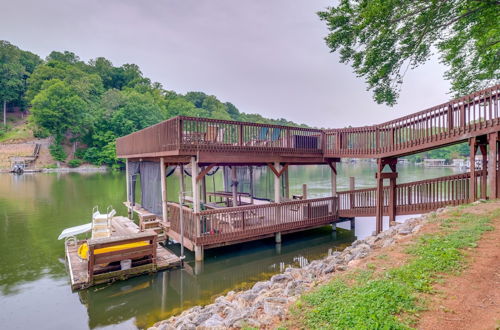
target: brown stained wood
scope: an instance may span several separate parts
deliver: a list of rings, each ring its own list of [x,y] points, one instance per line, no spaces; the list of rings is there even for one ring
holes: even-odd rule
[[[287,169],[288,168],[288,164],[284,164],[283,168],[279,171],[274,167],[274,164],[270,163],[267,164],[267,165],[272,171],[275,175],[275,176],[279,178]]]
[[[196,182],[198,182],[203,178],[204,178],[207,173],[215,166],[217,165],[215,164],[211,164],[207,166],[196,176]]]

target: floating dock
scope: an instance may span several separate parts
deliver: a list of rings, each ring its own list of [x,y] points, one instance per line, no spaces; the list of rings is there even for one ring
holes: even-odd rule
[[[96,285],[125,279],[143,274],[180,267],[182,261],[175,254],[157,243],[157,233],[151,230],[142,231],[132,220],[121,216],[116,216],[111,219],[111,237],[107,238],[90,239],[86,241],[80,241],[66,244],[66,255],[72,290],[81,290]],[[86,242],[88,246],[88,256],[86,260],[82,259],[78,256],[78,250]],[[123,262],[130,263],[130,267],[122,267]]]

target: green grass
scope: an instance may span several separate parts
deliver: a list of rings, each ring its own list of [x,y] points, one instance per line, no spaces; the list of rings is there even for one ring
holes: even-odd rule
[[[499,216],[500,212],[496,211],[486,215],[463,213],[463,208],[458,212],[452,212],[443,219],[436,218],[440,225],[439,233],[423,235],[405,251],[408,255],[408,261],[404,265],[379,273],[374,273],[375,265],[369,266],[368,270],[357,272],[354,279],[350,276],[340,277],[310,293],[303,296],[292,310],[292,318],[306,328],[323,329],[408,329],[415,323],[418,313],[424,306],[421,293],[432,293],[432,285],[445,274],[455,274],[461,271],[466,264],[465,249],[474,248],[483,233],[494,228],[489,224],[493,218]]]
[[[32,132],[28,127],[27,125],[21,125],[16,127],[10,128],[9,126],[7,130],[1,130],[0,135],[0,143],[5,141],[22,140],[29,139],[33,138]]]

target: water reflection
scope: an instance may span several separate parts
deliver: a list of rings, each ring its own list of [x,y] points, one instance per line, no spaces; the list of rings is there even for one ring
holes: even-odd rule
[[[355,239],[353,232],[340,230],[336,240],[330,233],[332,229],[328,227],[285,236],[283,243],[277,244],[271,239],[206,251],[206,258],[203,263],[195,262],[193,255],[189,254],[186,269],[159,273],[144,278],[136,278],[129,281],[87,290],[80,293],[80,299],[87,308],[90,329],[123,322],[129,318],[134,318],[137,327],[142,328],[149,326],[157,320],[171,316],[190,306],[209,303],[218,295],[224,292],[247,288],[257,281],[265,279],[273,274],[281,272],[290,266],[305,266],[312,260],[326,255],[334,250],[342,248]],[[176,244],[168,246],[174,251],[180,249]]]
[[[188,255],[188,270],[159,273],[151,276],[143,276],[78,293],[71,293],[65,268],[63,243],[56,239],[62,229],[89,222],[92,207],[97,204],[104,208],[112,204],[122,216],[127,213],[121,202],[125,199],[125,181],[122,173],[72,173],[54,174],[26,174],[19,176],[0,174],[0,250],[7,253],[0,253],[0,323],[4,329],[44,328],[49,329],[79,329],[117,327],[131,329],[142,328],[171,315],[176,314],[189,306],[207,303],[214,297],[228,291],[250,286],[254,283],[282,270],[289,265],[303,265],[354,239],[352,233],[339,231],[336,235],[329,226],[318,230],[283,236],[283,243],[277,246],[272,239],[206,251],[206,261],[201,264],[194,262],[193,255]],[[291,166],[290,171],[290,182],[291,194],[300,194],[303,182],[308,184],[310,197],[324,196],[330,193],[330,169],[324,166]],[[340,164],[338,182],[339,190],[348,188],[348,176],[356,176],[356,187],[374,186],[374,167],[370,164]],[[452,168],[424,168],[412,166],[400,166],[398,182],[405,182],[453,174]],[[272,178],[263,169],[255,186],[259,195],[272,197]],[[370,235],[374,228],[373,218],[358,218],[356,222],[355,235],[360,238]],[[168,180],[168,196],[174,200],[178,194],[177,177],[173,175]],[[222,189],[222,178],[215,176],[206,182],[208,191]],[[349,223],[339,224],[339,228],[349,229]],[[178,245],[168,247],[178,253]]]

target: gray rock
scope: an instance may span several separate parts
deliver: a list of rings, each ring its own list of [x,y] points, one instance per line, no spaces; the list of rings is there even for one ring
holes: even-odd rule
[[[303,286],[303,281],[299,280],[293,280],[295,281],[290,281],[287,285],[284,291],[284,294],[287,296],[294,296],[294,295],[302,293],[304,289]]]
[[[243,328],[250,327],[257,328],[261,328],[262,324],[255,318],[245,318],[240,320],[239,320],[233,324],[229,325],[239,328]]]
[[[221,317],[217,314],[213,314],[213,315],[203,322],[202,326],[207,327],[223,327],[224,325],[224,321],[222,317]]]
[[[399,230],[399,234],[402,235],[408,235],[412,233],[412,228],[408,226],[404,226],[406,227],[403,227]]]
[[[257,294],[252,292],[253,291],[248,292],[248,291],[243,293],[238,297],[241,299],[245,301],[246,302],[250,302],[254,300],[257,296]]]
[[[177,330],[195,330],[197,326],[192,323],[183,323],[176,327]]]
[[[271,282],[275,283],[278,282],[285,282],[293,279],[291,275],[287,274],[278,274],[271,277]]]
[[[283,305],[279,304],[269,303],[270,302],[265,302],[264,305],[264,313],[273,316],[277,316],[282,317],[284,314],[284,309]]]
[[[365,243],[371,246],[373,246],[375,243],[377,239],[377,237],[375,236],[369,236],[365,239]]]
[[[276,304],[287,304],[288,302],[289,301],[285,298],[281,297],[267,297],[269,298],[265,298],[264,301],[265,302]]]
[[[347,269],[347,265],[343,264],[338,264],[340,265],[337,265],[335,269],[338,271],[345,271]]]
[[[324,274],[328,274],[334,272],[335,270],[336,265],[334,264],[330,264],[332,265],[327,266],[323,271]]]
[[[412,229],[412,233],[417,233],[415,232],[421,231],[419,230],[423,227],[422,226],[420,223],[419,225],[417,225]]]
[[[208,319],[212,316],[212,313],[203,312],[201,313],[197,313],[192,319],[192,323],[196,324],[194,325],[199,325]]]
[[[392,238],[388,238],[390,239],[386,239],[382,244],[382,246],[383,248],[391,246],[395,243],[395,240]]]
[[[354,255],[351,253],[347,253],[344,257],[343,259],[345,263],[347,263],[354,259]]]
[[[262,282],[258,282],[251,288],[252,293],[258,294],[260,292],[265,289],[269,289],[271,285],[272,284],[268,281],[263,282],[261,281]]]

